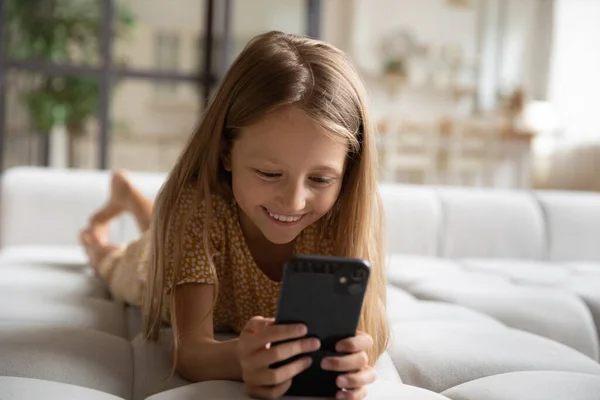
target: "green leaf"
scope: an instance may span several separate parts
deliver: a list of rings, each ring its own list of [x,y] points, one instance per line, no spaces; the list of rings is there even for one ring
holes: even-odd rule
[[[100,24],[101,0],[5,0],[7,16],[7,55],[13,59],[37,59],[45,61],[65,63],[98,63],[100,59]],[[40,132],[48,131],[53,124],[64,123],[78,131],[82,130],[87,120],[98,112],[99,83],[97,78],[73,76],[64,77],[46,76],[36,76],[34,80],[36,84],[27,92],[22,95],[21,100],[27,108],[33,127]],[[129,8],[123,5],[118,5],[115,10],[114,32],[115,40],[130,33],[135,25],[135,16]]]

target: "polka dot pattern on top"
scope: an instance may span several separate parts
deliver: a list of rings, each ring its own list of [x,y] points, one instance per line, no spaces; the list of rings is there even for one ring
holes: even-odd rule
[[[176,209],[173,227],[184,227],[185,231],[182,238],[182,258],[176,280],[172,280],[174,269],[174,234],[167,235],[170,239],[167,245],[167,282],[173,282],[177,285],[188,283],[215,284],[215,274],[218,281],[218,298],[213,313],[213,324],[216,331],[229,331],[240,332],[248,320],[257,315],[268,317],[274,316],[281,283],[268,278],[256,264],[244,237],[239,222],[237,204],[218,195],[211,196],[212,222],[208,243],[214,266],[213,272],[203,241],[203,230],[206,213],[205,201],[198,205],[194,201],[194,189],[190,187],[184,190]],[[319,237],[317,226],[313,225],[306,228],[297,238],[294,247],[294,254],[312,254],[329,255],[333,254],[333,245],[331,241]]]

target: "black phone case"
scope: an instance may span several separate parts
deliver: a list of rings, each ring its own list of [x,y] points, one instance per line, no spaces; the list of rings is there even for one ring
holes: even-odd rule
[[[326,397],[334,396],[339,389],[336,384],[336,377],[341,373],[323,370],[320,365],[323,357],[342,355],[334,350],[338,341],[355,335],[360,316],[365,292],[370,274],[370,267],[367,261],[356,259],[320,256],[296,256],[286,263],[275,319],[275,324],[305,323],[308,328],[308,337],[318,337],[321,342],[321,348],[317,351],[309,354],[313,361],[310,367],[295,377],[286,395],[301,396]],[[307,355],[303,354],[270,366],[276,368]]]

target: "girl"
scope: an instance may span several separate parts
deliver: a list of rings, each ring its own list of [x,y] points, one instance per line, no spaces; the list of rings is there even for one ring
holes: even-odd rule
[[[385,305],[386,289],[383,266],[382,209],[378,192],[375,138],[368,115],[363,85],[347,57],[337,49],[318,40],[272,31],[253,39],[240,54],[224,78],[200,124],[189,141],[157,197],[150,230],[144,308],[146,336],[155,340],[164,320],[170,321],[174,332],[174,367],[181,376],[192,381],[227,379],[243,381],[248,395],[260,398],[276,398],[286,393],[293,377],[310,365],[308,356],[274,370],[269,365],[319,348],[318,340],[302,338],[306,333],[306,326],[276,326],[273,320],[284,262],[296,253],[357,257],[371,261],[372,273],[359,325],[359,335],[337,343],[337,350],[350,355],[323,359],[323,369],[340,371],[338,399],[364,399],[367,385],[376,379],[372,366],[387,346],[388,334]],[[239,338],[221,343],[213,339],[214,331],[231,330],[240,333]],[[270,342],[297,339],[271,349]]]

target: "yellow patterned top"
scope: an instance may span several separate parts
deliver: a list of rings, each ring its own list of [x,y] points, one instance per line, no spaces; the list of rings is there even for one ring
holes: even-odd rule
[[[239,333],[249,319],[255,316],[273,317],[276,310],[276,305],[280,288],[280,282],[276,282],[267,277],[257,265],[248,247],[239,223],[237,203],[225,200],[222,196],[212,195],[212,224],[209,241],[210,251],[213,256],[214,263],[219,286],[217,303],[213,311],[213,322],[215,331],[233,331]],[[204,203],[194,207],[193,189],[185,189],[176,211],[174,227],[183,226],[180,222],[187,212],[192,211],[184,228],[182,263],[175,284],[194,283],[215,284],[215,278],[209,265],[202,238],[205,213]],[[294,254],[308,254],[331,255],[333,251],[333,242],[319,237],[317,228],[315,224],[305,229],[296,239],[294,245]],[[173,277],[173,254],[174,244],[172,240],[167,245],[167,271],[168,277]]]

